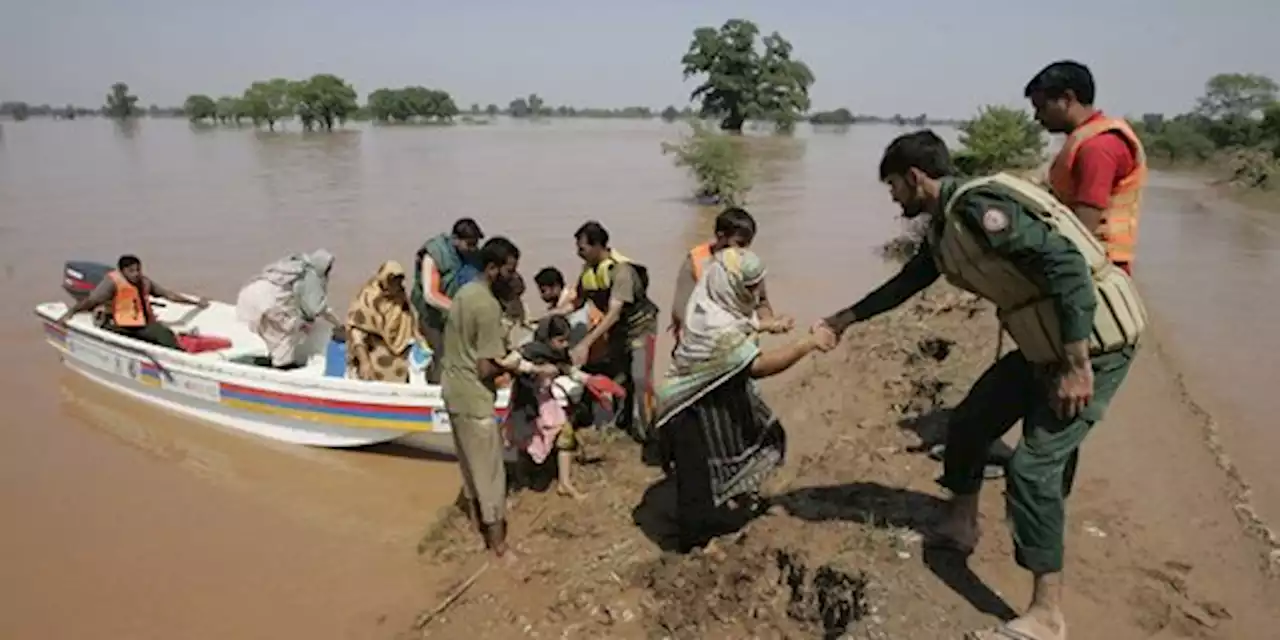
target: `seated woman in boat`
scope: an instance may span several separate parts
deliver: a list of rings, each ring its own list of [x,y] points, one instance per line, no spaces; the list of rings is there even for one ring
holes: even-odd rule
[[[330,310],[327,290],[334,259],[329,251],[322,249],[310,253],[290,256],[268,266],[241,289],[237,301],[237,317],[264,341],[268,350],[270,366],[282,369],[296,368],[303,355],[299,347],[304,343],[314,322],[322,318],[332,324],[336,333],[341,331],[342,325]]]
[[[132,254],[119,257],[116,270],[110,272],[89,295],[68,309],[56,322],[64,327],[74,315],[109,304],[103,328],[135,339],[173,349],[180,349],[179,342],[173,331],[156,320],[150,299],[154,296],[203,308],[208,306],[207,300],[173,292],[159,285],[143,274],[141,260]]]
[[[813,334],[776,349],[762,352],[755,339],[762,326],[753,318],[766,272],[763,263],[752,251],[730,247],[716,254],[693,291],[686,310],[682,332],[666,379],[657,392],[656,428],[674,458],[677,493],[677,517],[681,547],[688,551],[741,524],[746,510],[733,510],[735,501],[749,507],[763,482],[783,461],[786,432],[758,392],[756,380],[783,372],[820,346]],[[780,319],[762,327],[778,334],[789,330],[793,323]]]
[[[415,343],[424,344],[409,296],[404,286],[405,270],[397,261],[389,261],[382,264],[375,275],[362,288],[353,301],[347,315],[347,353],[348,377],[370,381],[408,383],[410,370],[410,350]]]

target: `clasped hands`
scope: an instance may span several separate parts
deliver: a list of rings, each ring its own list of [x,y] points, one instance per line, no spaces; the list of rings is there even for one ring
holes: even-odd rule
[[[810,330],[810,338],[813,342],[814,348],[821,351],[826,352],[835,348],[839,341],[839,336],[825,321],[819,320],[813,324]],[[795,325],[794,319],[788,316],[779,316],[758,322],[760,332],[780,334],[791,332]]]

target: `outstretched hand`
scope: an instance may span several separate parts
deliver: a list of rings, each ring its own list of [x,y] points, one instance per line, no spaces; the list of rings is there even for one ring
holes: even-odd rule
[[[795,321],[792,317],[783,315],[775,317],[762,323],[761,330],[769,333],[782,334],[790,332],[795,327]]]
[[[839,344],[839,336],[824,320],[820,320],[811,326],[811,333],[817,341],[818,349],[825,352],[832,350]]]

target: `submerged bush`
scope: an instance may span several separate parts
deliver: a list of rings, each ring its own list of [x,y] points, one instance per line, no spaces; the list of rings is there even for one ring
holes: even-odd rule
[[[695,196],[702,200],[711,200],[726,206],[742,205],[750,188],[749,159],[742,139],[738,136],[715,132],[701,122],[693,121],[691,134],[685,136],[677,143],[662,142],[663,153],[675,156],[674,162],[676,166],[687,169],[697,182],[698,186]]]
[[[1280,162],[1270,150],[1257,148],[1233,149],[1226,153],[1225,164],[1228,171],[1228,182],[1233,186],[1244,188],[1273,189],[1280,185]]]
[[[1040,127],[1026,111],[1002,106],[988,106],[981,108],[977,117],[961,125],[959,140],[963,148],[953,156],[958,172],[968,175],[983,175],[1001,171],[1033,168],[1042,163],[1046,142]]]

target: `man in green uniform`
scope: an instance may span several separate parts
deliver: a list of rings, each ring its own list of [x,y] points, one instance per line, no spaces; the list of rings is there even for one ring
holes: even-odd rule
[[[424,242],[416,254],[411,299],[420,324],[421,333],[435,354],[427,372],[427,381],[434,384],[440,381],[440,367],[444,346],[442,332],[455,295],[476,273],[473,257],[484,235],[476,221],[468,217],[456,221],[449,233],[441,233]]]
[[[479,526],[487,547],[499,557],[507,551],[505,511],[506,487],[502,437],[495,418],[496,380],[505,370],[499,363],[507,354],[500,302],[516,271],[520,254],[518,248],[506,238],[496,237],[489,240],[480,251],[480,272],[472,281],[462,287],[454,298],[443,336],[445,344],[441,365],[443,372],[442,398],[449,417],[470,514]]]
[[[971,637],[1054,640],[1067,637],[1061,602],[1065,498],[1071,490],[1080,444],[1105,411],[1129,369],[1146,317],[1130,277],[1106,261],[1105,252],[1067,208],[1037,186],[1004,174],[964,181],[952,177],[952,165],[944,142],[929,130],[900,136],[888,146],[880,166],[880,176],[907,217],[932,215],[924,244],[898,275],[853,305],[817,323],[812,330],[830,345],[850,326],[898,306],[943,276],[958,286],[991,300],[1000,310],[1001,323],[1020,346],[985,371],[950,418],[942,484],[953,493],[946,516],[927,542],[967,553],[978,543],[978,498],[988,448],[1021,418],[1024,435],[1008,465],[1007,500],[1018,564],[1034,575],[1034,594],[1027,614],[998,629],[975,632]]]

